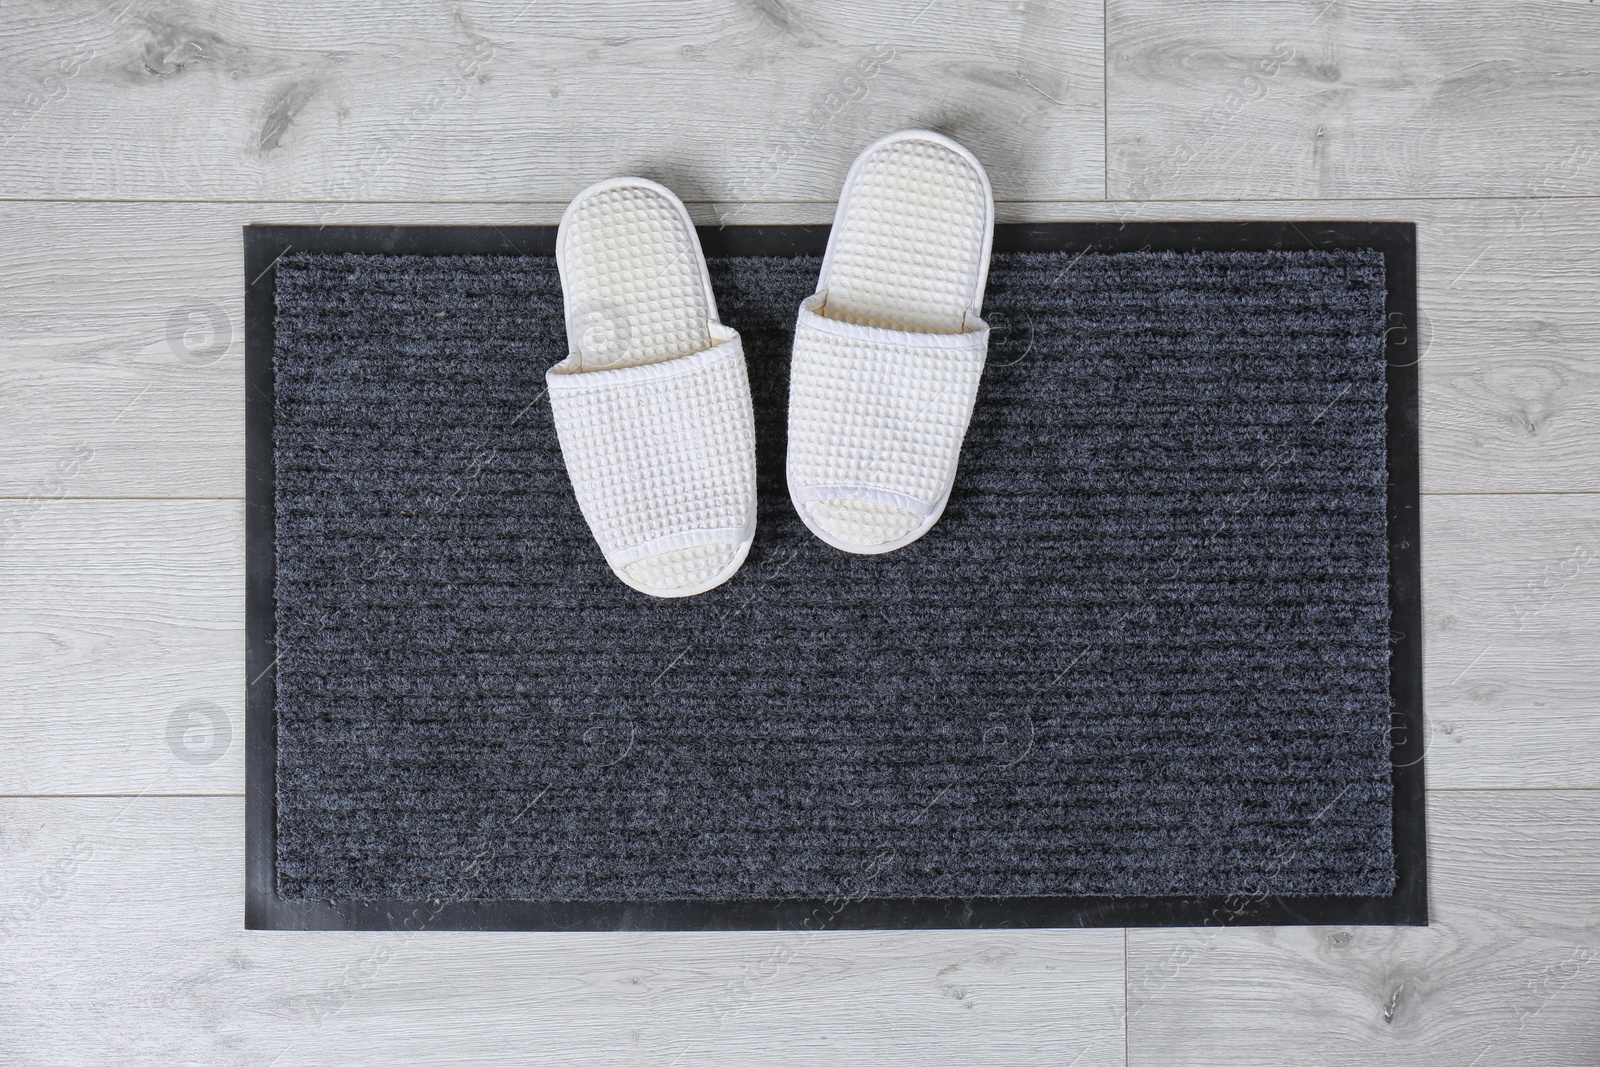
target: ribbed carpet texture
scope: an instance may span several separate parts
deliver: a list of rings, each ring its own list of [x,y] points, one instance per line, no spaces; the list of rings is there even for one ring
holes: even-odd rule
[[[714,592],[675,602],[644,597],[613,578],[578,513],[553,430],[542,374],[566,354],[561,295],[553,260],[541,257],[288,254],[276,265],[277,867],[279,893],[290,899],[733,900],[1215,894],[1389,894],[1392,890],[1385,458],[1384,270],[1381,252],[996,254],[985,309],[996,331],[948,512],[927,537],[888,556],[844,555],[810,536],[792,510],[783,481],[786,374],[796,310],[817,279],[817,258],[713,259],[711,269],[722,318],[744,335],[759,432],[760,527],[746,567]]]

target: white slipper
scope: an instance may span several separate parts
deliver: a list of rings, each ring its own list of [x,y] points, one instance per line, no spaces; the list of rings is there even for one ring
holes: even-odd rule
[[[582,191],[566,209],[558,229],[556,259],[563,287],[570,354],[545,375],[559,441],[578,505],[611,569],[629,587],[656,597],[690,597],[730,579],[744,561],[753,541],[756,513],[753,410],[740,337],[719,322],[703,254],[689,214],[675,195],[655,182],[631,177],[607,180]]]
[[[893,134],[870,145],[853,164],[842,190],[816,293],[802,304],[796,331],[789,400],[787,474],[791,500],[808,528],[827,544],[845,551],[867,554],[894,551],[920,538],[937,522],[947,503],[986,356],[989,328],[980,316],[993,234],[993,199],[986,173],[971,153],[943,135],[916,130]]]

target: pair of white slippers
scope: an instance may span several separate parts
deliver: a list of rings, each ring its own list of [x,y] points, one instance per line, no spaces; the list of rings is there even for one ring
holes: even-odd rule
[[[794,508],[814,535],[843,552],[874,554],[900,549],[929,532],[946,507],[987,352],[988,328],[980,316],[992,241],[993,201],[986,173],[970,152],[941,134],[913,130],[882,138],[860,154],[845,180],[815,294],[801,304],[794,343],[788,411],[787,482]],[[668,189],[644,179],[616,177],[579,193],[561,218],[556,253],[564,294],[570,355],[546,373],[555,425],[578,505],[610,567],[628,587],[656,597],[684,597],[711,590],[736,574],[751,548],[756,524],[756,432],[740,335],[720,321],[696,231],[683,204]]]

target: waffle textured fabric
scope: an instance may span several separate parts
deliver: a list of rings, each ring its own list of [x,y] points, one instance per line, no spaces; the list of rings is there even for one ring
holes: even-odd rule
[[[950,333],[962,331],[979,286],[991,210],[988,188],[979,172],[961,154],[933,141],[910,138],[882,145],[859,161],[843,194],[845,199],[834,237],[827,282],[829,317],[868,326]]]
[[[686,549],[726,546],[725,556],[748,538],[755,487],[753,426],[743,350],[737,333],[723,328],[726,339],[715,347],[664,361],[608,370],[546,375],[552,414],[560,435],[567,472],[600,547],[614,565],[625,568],[667,553],[680,554]],[[711,576],[696,568],[661,583],[664,587],[687,586]]]
[[[549,258],[288,255],[277,266],[276,381],[278,880],[286,898],[615,900],[1218,894],[1389,894],[1394,884],[1390,792],[1382,262],[1377,252],[996,254],[985,308],[994,337],[947,514],[928,536],[888,556],[842,554],[807,533],[784,492],[786,379],[796,307],[814,288],[818,259],[754,258],[711,262],[722,316],[744,339],[756,414],[761,517],[748,564],[727,584],[690,600],[653,600],[612,577],[574,504],[543,397],[543,371],[566,352],[559,284]]]
[[[796,507],[836,509],[819,519],[825,527],[849,543],[882,544],[909,533],[931,515],[951,484],[983,369],[990,334],[987,326],[964,333],[917,333],[870,327],[826,318],[812,310],[814,298],[803,304],[796,327],[789,394],[787,476]]]
[[[578,369],[622,367],[695,353],[712,346],[707,322],[714,316],[705,289],[695,237],[680,206],[658,191],[645,187],[608,188],[579,198],[567,220],[567,242],[582,253],[567,257],[565,287],[572,352]]]

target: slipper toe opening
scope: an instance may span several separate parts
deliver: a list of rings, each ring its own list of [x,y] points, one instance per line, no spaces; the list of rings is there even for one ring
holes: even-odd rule
[[[811,524],[837,543],[866,547],[889,544],[909,535],[925,521],[925,517],[904,508],[868,500],[823,498],[810,501],[805,505]]]
[[[741,546],[730,543],[710,543],[668,550],[624,565],[620,569],[635,588],[657,596],[686,595],[686,591],[702,591],[710,585],[719,584],[714,580],[732,567],[741,556]]]

